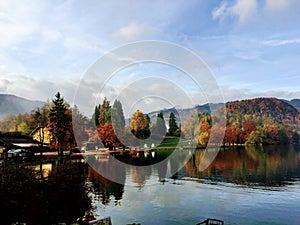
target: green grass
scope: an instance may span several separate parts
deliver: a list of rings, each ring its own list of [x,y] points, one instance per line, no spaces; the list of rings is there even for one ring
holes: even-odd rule
[[[185,147],[190,145],[189,142],[189,140],[187,140],[181,137],[173,136],[165,136],[161,142],[157,141],[154,140],[150,142],[148,141],[141,141],[140,146],[142,148],[143,148],[145,143],[150,147],[152,142],[153,144],[154,142],[156,150],[157,149],[166,148],[173,148],[173,149],[180,146],[181,147]]]
[[[166,136],[163,140],[157,147],[158,148],[174,148],[178,145],[180,138],[181,137],[170,136]]]

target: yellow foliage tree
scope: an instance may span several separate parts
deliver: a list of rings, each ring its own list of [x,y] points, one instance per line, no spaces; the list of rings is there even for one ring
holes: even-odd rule
[[[137,110],[131,117],[130,126],[130,130],[137,138],[144,139],[150,136],[149,122],[147,118],[141,111]]]

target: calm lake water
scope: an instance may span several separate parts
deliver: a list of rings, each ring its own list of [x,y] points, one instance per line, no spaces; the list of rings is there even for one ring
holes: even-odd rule
[[[88,183],[93,191],[93,204],[96,208],[97,217],[111,216],[114,225],[130,223],[153,224],[179,224],[186,225],[199,223],[207,218],[215,218],[223,220],[228,224],[300,224],[300,146],[269,146],[262,148],[245,148],[221,150],[211,165],[205,170],[200,172],[197,167],[203,156],[203,150],[192,152],[190,160],[180,169],[179,161],[166,159],[166,168],[161,168],[154,166],[144,170],[141,166],[136,169],[132,166],[125,167],[125,170],[118,174],[118,181],[122,181],[125,185],[113,182],[101,176],[90,167],[88,169]],[[137,165],[141,162],[151,164],[171,153],[165,151],[152,154],[141,154],[133,159],[127,157],[125,162]],[[114,164],[113,157],[102,157],[94,167],[97,171],[97,166],[104,167],[112,173],[120,169],[118,164]],[[172,166],[174,171],[180,170],[172,176],[168,176],[168,169],[172,170]]]

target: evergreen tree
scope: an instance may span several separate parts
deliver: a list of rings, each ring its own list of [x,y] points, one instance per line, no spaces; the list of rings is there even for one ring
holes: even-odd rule
[[[95,109],[92,119],[92,122],[95,123],[96,126],[100,125],[99,124],[100,109],[100,104],[98,107],[96,104]]]
[[[162,136],[164,136],[166,133],[167,127],[166,129],[165,121],[163,115],[163,113],[161,112],[157,114],[156,123],[152,131],[153,133],[154,134]]]
[[[102,126],[107,122],[111,122],[111,108],[110,103],[107,99],[106,97],[105,97],[101,105],[100,104],[99,113],[99,121],[98,125]]]
[[[120,129],[124,129],[125,125],[125,119],[123,111],[121,102],[119,100],[115,100],[113,105],[111,114],[112,118],[112,120],[114,127]]]
[[[58,154],[61,155],[63,154],[62,149],[63,143],[67,132],[70,131],[71,119],[71,118],[67,113],[67,107],[65,103],[63,98],[61,97],[59,91],[55,96],[56,98],[52,100],[53,102],[53,106],[50,110],[50,122],[49,127],[50,125],[50,131],[52,134],[53,140],[55,147],[58,147]]]
[[[168,134],[171,136],[175,136],[178,132],[179,128],[176,121],[176,118],[173,112],[170,113],[169,121],[169,125]]]
[[[124,136],[125,138],[125,119],[123,111],[121,102],[119,100],[115,100],[113,106],[111,110],[111,121],[114,133],[115,133],[116,139],[115,137],[116,142],[114,147],[122,145],[122,144],[120,143],[125,141]],[[125,147],[124,144],[123,147]]]

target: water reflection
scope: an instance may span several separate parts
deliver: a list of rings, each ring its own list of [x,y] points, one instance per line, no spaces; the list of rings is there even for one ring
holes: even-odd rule
[[[299,177],[300,173],[299,160],[299,152],[295,146],[269,146],[264,148],[256,148],[252,147],[236,149],[228,149],[220,151],[213,163],[204,171],[200,172],[197,168],[203,156],[203,151],[197,151],[189,162],[185,166],[184,172],[186,172],[187,176],[196,178],[216,180],[220,179],[228,182],[252,186],[254,185],[267,186],[281,186],[287,184],[294,179]]]
[[[111,181],[102,176],[98,173],[91,167],[88,167],[87,181],[92,185],[92,189],[94,196],[94,200],[99,201],[104,205],[106,205],[110,203],[112,197],[114,197],[114,201],[115,205],[119,204],[119,202],[122,198],[124,191],[124,185],[117,183]]]
[[[221,150],[211,165],[203,171],[199,171],[199,165],[205,154],[204,150],[198,150],[190,154],[191,158],[182,168],[181,165],[185,159],[184,154],[168,159],[165,164],[155,164],[138,170],[132,166],[121,168],[124,184],[132,184],[130,185],[116,184],[96,174],[88,173],[96,180],[92,181],[99,186],[98,196],[107,196],[93,203],[101,216],[111,216],[115,224],[123,224],[127,222],[146,224],[195,224],[210,217],[223,219],[228,224],[277,224],[281,222],[285,224],[298,224],[300,210],[299,206],[300,196],[299,187],[300,165],[299,147],[289,146],[270,146],[263,148],[245,148]],[[110,169],[113,174],[120,169],[111,158],[107,161],[101,162],[98,166]],[[138,165],[142,165],[144,154],[137,158],[125,156],[117,156],[125,162],[129,161]],[[162,154],[167,154],[156,150],[154,159],[147,154],[147,159],[155,161]],[[159,181],[159,185],[152,185],[154,180]]]
[[[130,162],[139,166],[122,167],[117,163],[109,159],[96,163],[96,173],[93,169],[89,168],[89,177],[93,183],[96,191],[101,197],[101,202],[105,204],[109,203],[112,195],[117,203],[121,198],[124,191],[124,184],[131,183],[140,190],[153,179],[163,183],[169,178],[175,180],[189,178],[197,178],[199,182],[200,180],[215,181],[221,181],[250,186],[266,186],[273,187],[286,185],[300,177],[300,160],[299,149],[293,146],[269,146],[264,148],[256,148],[252,147],[246,148],[242,147],[235,149],[224,149],[220,151],[218,155],[209,167],[203,171],[199,171],[199,165],[204,156],[205,151],[199,150],[191,154],[190,160],[182,167],[185,155],[178,154],[176,158],[171,158],[162,164],[153,164],[152,166],[142,167],[145,160],[144,154],[138,158],[125,156],[115,156],[125,162]],[[151,162],[155,162],[165,157],[169,153],[157,151],[154,158],[149,153],[147,156]],[[117,177],[121,184],[115,183],[100,175],[99,171],[109,171],[110,176]]]

